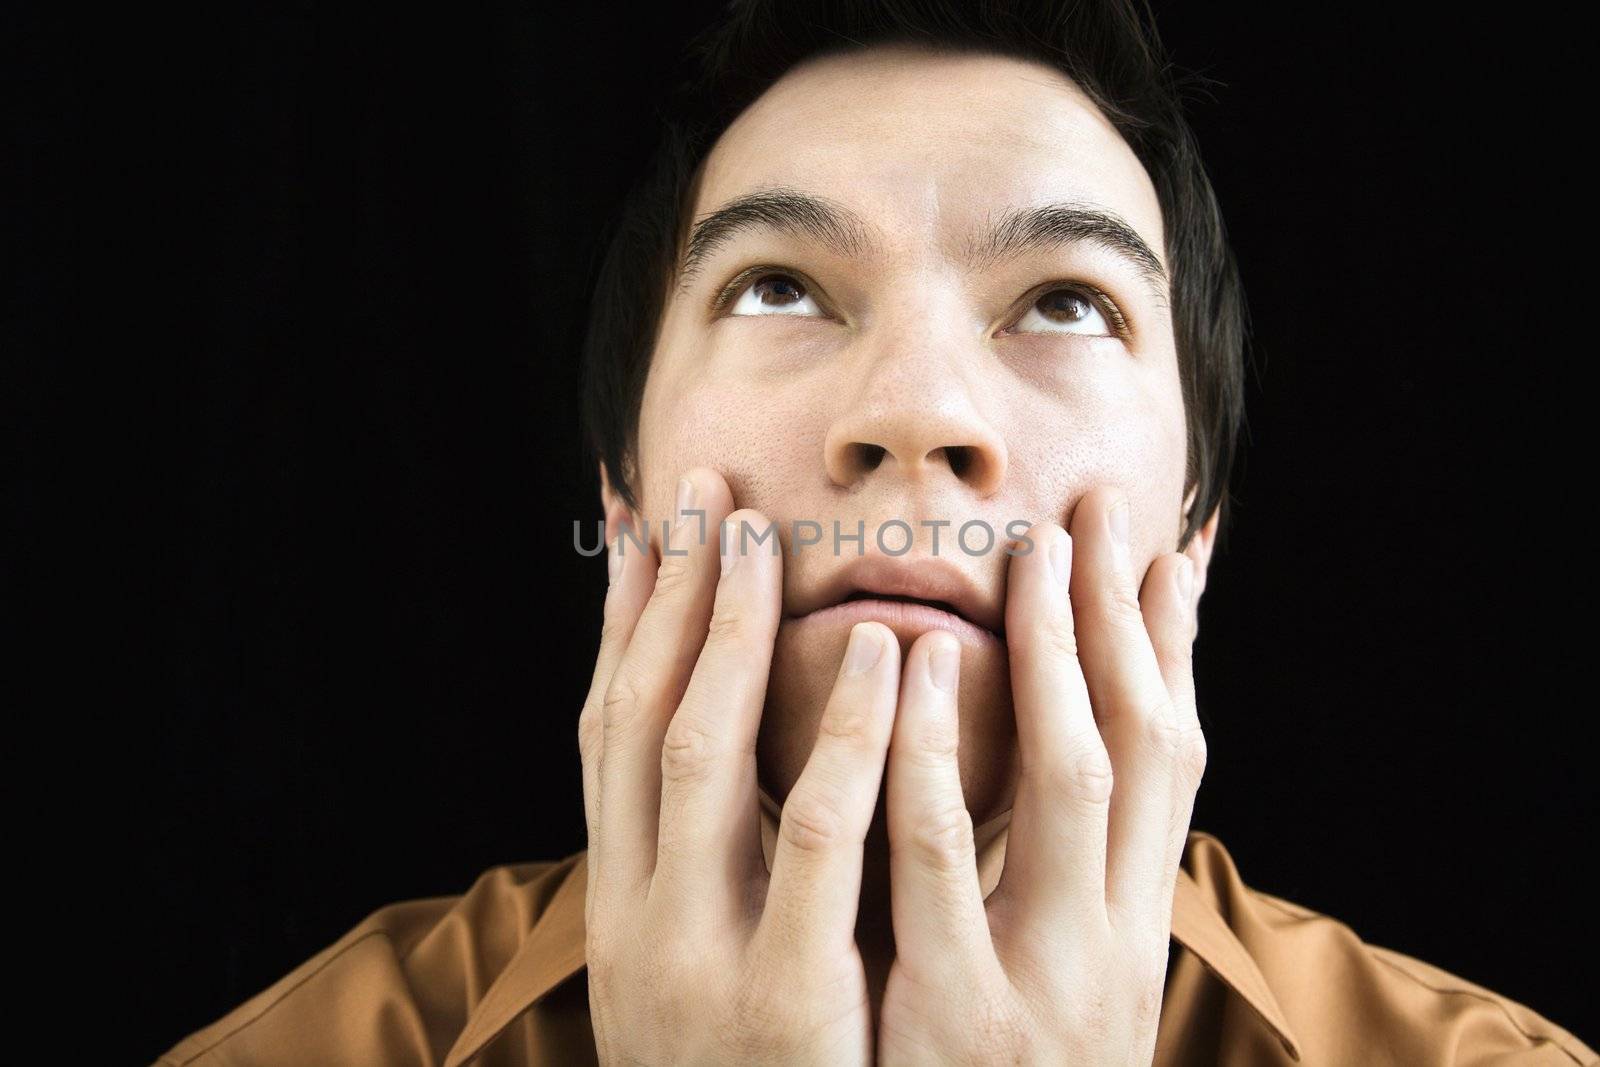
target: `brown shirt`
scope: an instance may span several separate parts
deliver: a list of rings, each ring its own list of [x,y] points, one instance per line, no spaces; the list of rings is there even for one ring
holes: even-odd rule
[[[587,1063],[595,1060],[584,972],[585,852],[558,861],[509,864],[485,871],[465,894],[398,902],[379,909],[327,948],[217,1021],[182,1040],[158,1060],[158,1067],[441,1067]],[[1175,892],[1169,966],[1154,1060],[1158,1067],[1206,1064],[1406,1065],[1481,1064],[1551,1065],[1600,1064],[1600,1056],[1576,1037],[1523,1005],[1425,963],[1362,941],[1343,923],[1244,885],[1221,841],[1204,832],[1190,832]],[[979,856],[982,885],[991,890],[1003,861],[1003,834]],[[763,835],[769,860],[776,826],[773,809],[763,808]]]

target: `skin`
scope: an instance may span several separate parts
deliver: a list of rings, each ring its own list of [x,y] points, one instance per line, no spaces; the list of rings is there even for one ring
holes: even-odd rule
[[[636,514],[601,480],[612,553],[604,632],[580,726],[590,851],[586,909],[591,1016],[604,1062],[1151,1062],[1164,977],[1175,877],[1205,759],[1188,659],[1217,517],[1177,551],[1186,505],[1184,412],[1169,310],[1120,259],[1084,243],[969,272],[954,256],[997,211],[1068,199],[1117,214],[1160,255],[1163,224],[1150,178],[1112,126],[1069,80],[1049,68],[1007,57],[881,47],[797,66],[740,116],[716,144],[695,194],[696,217],[756,188],[796,187],[847,206],[883,230],[882,249],[845,258],[792,235],[740,234],[667,305],[641,408]],[[730,518],[789,533],[795,520],[862,522],[983,519],[998,531],[1023,518],[1034,552],[969,556],[944,545],[939,555],[1003,612],[1005,639],[922,626],[882,602],[847,618],[795,617],[852,558],[820,546],[775,558],[761,546],[695,535]],[[1067,324],[1039,314],[1050,283],[1086,283],[1106,293],[1128,322],[1126,335],[1097,309]],[[749,290],[720,312],[712,296],[745,268],[759,264],[799,286],[768,293],[804,313],[780,315]],[[770,871],[759,840],[758,790],[784,806]],[[975,849],[993,843],[1005,850],[999,885],[980,885]],[[664,554],[660,528],[684,500],[703,515],[688,516]],[[621,530],[649,525],[650,549],[618,548]],[[921,535],[902,563],[926,559],[931,534]]]

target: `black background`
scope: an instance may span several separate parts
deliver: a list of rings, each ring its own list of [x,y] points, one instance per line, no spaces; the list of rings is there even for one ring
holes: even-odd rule
[[[386,902],[463,891],[489,865],[563,856],[584,845],[574,725],[597,639],[604,564],[573,557],[571,519],[600,517],[595,476],[577,431],[577,357],[599,228],[647,155],[653,95],[677,45],[716,4],[465,15],[216,12],[188,27],[202,68],[174,122],[196,161],[174,180],[200,240],[191,291],[201,340],[193,401],[180,406],[172,529],[175,695],[154,702],[129,759],[141,781],[112,824],[138,857],[118,905],[128,916],[119,966],[137,976],[113,1008],[132,1055],[146,1060],[266,986]],[[1594,559],[1586,514],[1592,400],[1582,391],[1592,301],[1574,280],[1585,246],[1567,249],[1588,191],[1568,137],[1583,124],[1557,78],[1578,61],[1571,29],[1458,6],[1444,17],[1323,7],[1189,3],[1158,8],[1175,60],[1224,82],[1192,115],[1239,255],[1256,334],[1246,457],[1235,478],[1236,526],[1212,570],[1196,664],[1211,757],[1193,823],[1222,837],[1251,885],[1345,920],[1366,940],[1414,955],[1525,1002],[1593,1042],[1594,883],[1585,877],[1596,807],[1589,702]]]

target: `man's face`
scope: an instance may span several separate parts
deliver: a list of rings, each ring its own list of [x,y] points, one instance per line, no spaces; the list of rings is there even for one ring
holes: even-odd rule
[[[785,228],[744,225],[716,245],[668,301],[643,400],[638,450],[640,511],[658,545],[683,470],[707,465],[726,477],[735,506],[761,511],[784,539],[783,609],[758,747],[760,784],[781,803],[805,764],[853,622],[884,620],[908,645],[931,624],[951,629],[961,641],[961,768],[967,803],[978,822],[1009,808],[1013,789],[1014,731],[1003,620],[1009,525],[1049,519],[1068,526],[1075,503],[1095,484],[1118,486],[1130,499],[1134,554],[1140,573],[1157,554],[1175,550],[1183,520],[1187,436],[1166,290],[1162,219],[1152,183],[1128,145],[1077,86],[1049,67],[1000,56],[946,56],[899,46],[816,60],[790,71],[735,121],[709,155],[693,209],[695,221],[743,196],[780,190],[817,197],[860,226],[853,244]],[[1057,240],[1019,240],[1028,212],[1052,204],[1087,210],[1126,227],[1154,257],[1150,264],[1092,234],[1113,232],[1097,220],[1058,215]],[[955,613],[860,597],[875,591],[955,604]],[[792,532],[808,521],[823,525],[822,543],[796,549]],[[981,526],[958,545],[957,531],[977,519],[999,535],[987,552]],[[866,530],[865,546],[832,540],[835,520],[846,534]],[[902,556],[904,531],[890,521],[907,523],[916,540]],[[1015,212],[1014,223],[993,242],[991,231]],[[732,282],[727,304],[712,305]]]

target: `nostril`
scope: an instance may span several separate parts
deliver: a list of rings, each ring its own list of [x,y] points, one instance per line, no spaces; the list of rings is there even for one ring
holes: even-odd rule
[[[944,451],[950,467],[957,478],[965,478],[974,463],[973,449],[968,446],[945,446]]]
[[[874,471],[880,466],[886,454],[886,450],[883,446],[865,443],[857,443],[854,447],[858,466],[862,473]]]

